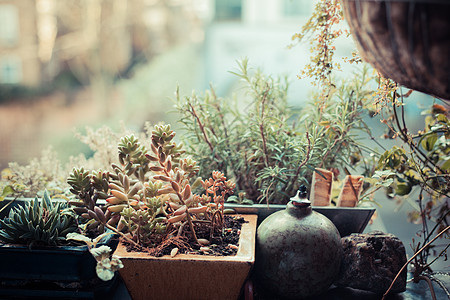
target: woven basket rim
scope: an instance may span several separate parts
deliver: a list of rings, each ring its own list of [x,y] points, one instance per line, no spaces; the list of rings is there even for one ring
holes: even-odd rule
[[[413,3],[432,4],[445,4],[450,5],[450,1],[448,0],[344,0],[342,1],[351,2],[377,2],[381,3],[383,2],[402,3]]]

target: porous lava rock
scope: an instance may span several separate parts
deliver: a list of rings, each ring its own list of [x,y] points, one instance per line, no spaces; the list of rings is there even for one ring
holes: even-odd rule
[[[380,231],[375,231],[367,234],[352,234],[341,239],[344,252],[340,272],[338,279],[335,283],[336,286],[350,287],[356,289],[364,290],[382,294],[389,288],[390,284],[407,260],[406,255],[405,248],[401,240],[392,234],[384,233]],[[391,291],[395,293],[406,291],[406,285],[407,273],[405,269],[396,281]]]

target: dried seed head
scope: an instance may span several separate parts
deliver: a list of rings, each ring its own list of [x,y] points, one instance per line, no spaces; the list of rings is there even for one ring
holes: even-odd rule
[[[199,244],[203,246],[206,246],[210,244],[210,241],[209,240],[200,238],[201,239],[198,239]],[[204,247],[207,248],[208,248],[209,251],[209,247]]]
[[[210,248],[205,246],[201,247],[200,246],[200,251],[205,252],[209,252],[210,250]]]
[[[175,257],[177,254],[179,250],[179,249],[175,247],[175,248],[172,249],[170,253],[171,258],[172,257]]]

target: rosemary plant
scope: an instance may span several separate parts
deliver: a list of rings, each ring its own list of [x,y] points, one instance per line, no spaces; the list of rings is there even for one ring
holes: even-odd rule
[[[261,203],[287,203],[288,199],[293,196],[300,185],[304,184],[309,185],[314,169],[318,167],[332,169],[337,173],[361,162],[365,152],[370,151],[360,141],[359,133],[364,132],[370,135],[370,131],[363,119],[371,91],[368,86],[370,80],[366,68],[358,76],[358,80],[352,80],[338,88],[331,89],[325,100],[309,102],[305,108],[299,110],[289,106],[287,100],[288,85],[285,80],[265,75],[259,70],[253,73],[249,72],[247,60],[239,62],[239,72],[235,73],[245,84],[245,90],[250,99],[247,107],[242,105],[242,100],[218,98],[213,89],[202,95],[195,94],[182,99],[177,92],[177,109],[186,132],[183,136],[188,152],[199,162],[200,170],[210,167],[219,168],[236,181],[238,191],[242,197]],[[372,171],[371,166],[366,167],[367,172]]]

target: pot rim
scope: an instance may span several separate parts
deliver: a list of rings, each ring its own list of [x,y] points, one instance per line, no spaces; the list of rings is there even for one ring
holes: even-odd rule
[[[156,261],[161,260],[188,261],[223,261],[246,262],[254,263],[255,259],[256,231],[257,215],[233,215],[236,216],[242,216],[247,222],[242,224],[239,242],[239,246],[237,254],[232,256],[218,256],[208,255],[186,254],[178,254],[174,257],[167,255],[160,257],[155,257],[143,252],[128,252],[121,241],[113,255],[122,260],[127,259],[148,260],[152,260]]]

